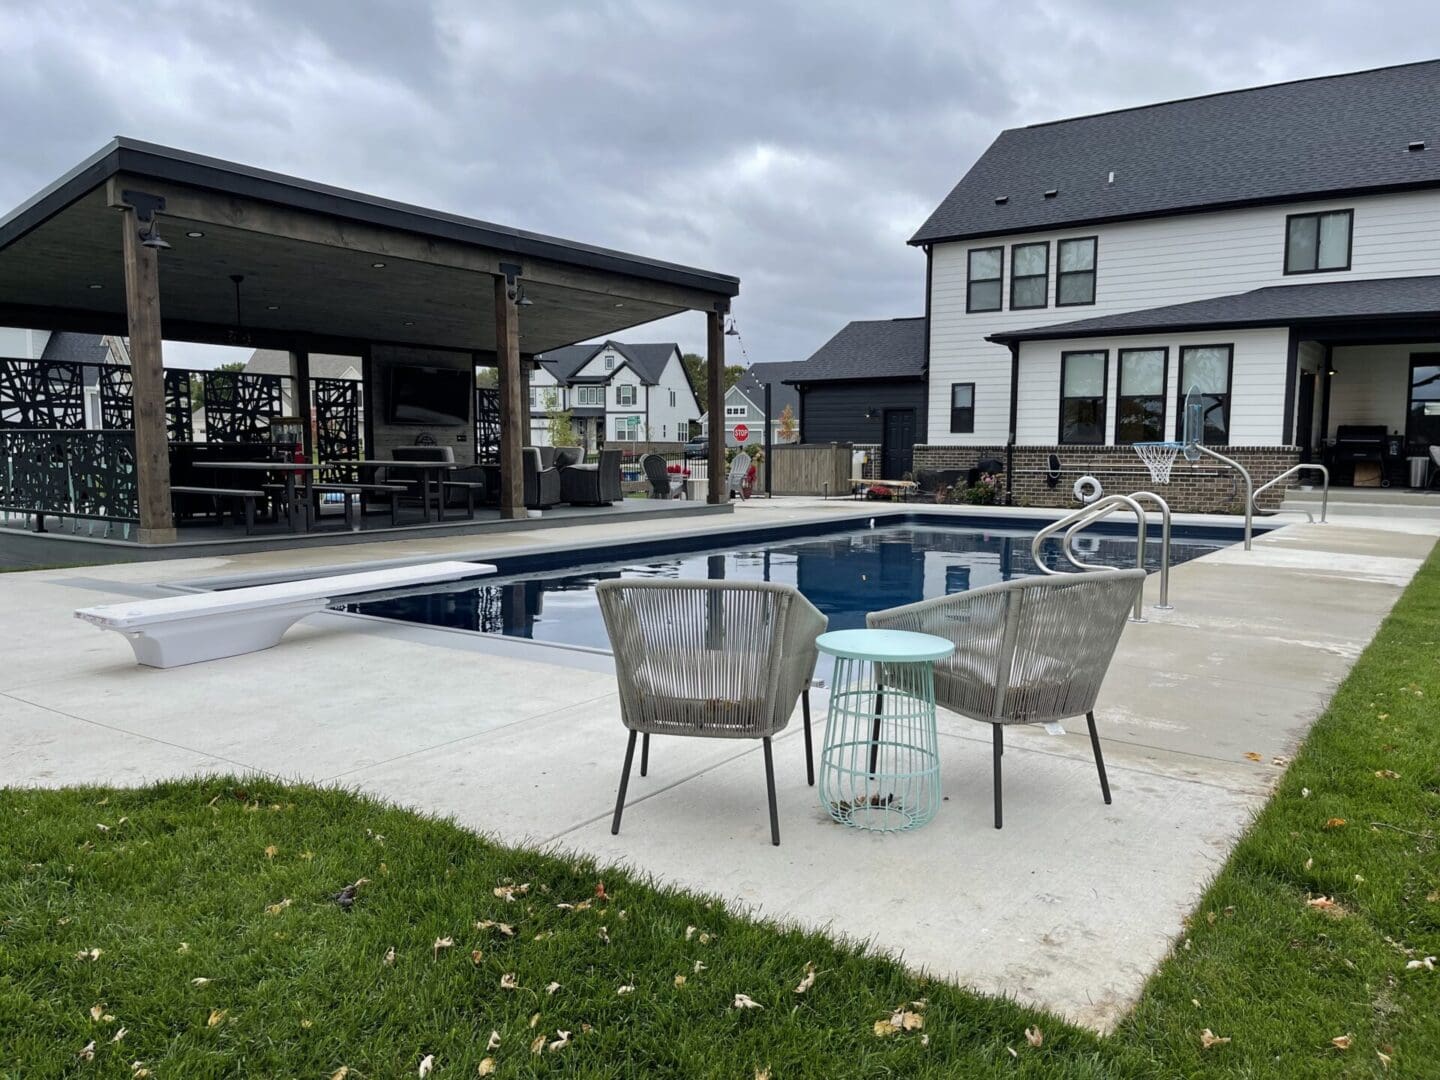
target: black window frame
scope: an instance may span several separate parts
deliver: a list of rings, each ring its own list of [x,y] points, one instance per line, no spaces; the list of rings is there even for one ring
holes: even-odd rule
[[[1286,215],[1283,238],[1282,267],[1283,274],[1289,276],[1323,273],[1339,273],[1348,271],[1352,268],[1353,254],[1354,208],[1311,211]],[[1347,219],[1346,246],[1346,260],[1344,266],[1328,267],[1318,267],[1319,253],[1319,218],[1335,214],[1344,214]],[[1292,221],[1304,218],[1314,218],[1316,225],[1315,258],[1317,265],[1311,268],[1291,270],[1289,256]]]
[[[1106,445],[1109,415],[1108,402],[1110,355],[1110,349],[1089,348],[1062,351],[1060,355],[1059,408],[1057,431],[1057,444],[1081,446]],[[1065,395],[1066,370],[1069,359],[1074,356],[1092,356],[1097,354],[1102,357],[1102,391],[1099,398],[1070,399]],[[1099,400],[1099,413],[1095,425],[1098,432],[1098,439],[1093,441],[1070,440],[1065,437],[1066,413],[1066,403],[1070,400]]]
[[[1170,361],[1170,350],[1168,346],[1133,346],[1116,350],[1116,367],[1117,373],[1114,445],[1132,446],[1138,442],[1156,442],[1167,441],[1169,416],[1167,391]],[[1123,382],[1125,354],[1134,352],[1160,353],[1162,358],[1162,369],[1161,390],[1158,395],[1146,394],[1125,395]],[[1160,417],[1159,432],[1152,438],[1137,439],[1121,438],[1121,426],[1126,399],[1153,399],[1158,396],[1160,404]]]
[[[975,402],[976,398],[974,382],[958,382],[950,384],[950,434],[974,434]],[[957,407],[954,402],[956,390],[963,387],[968,387],[970,392],[970,405],[966,407]],[[969,413],[968,426],[957,426],[957,414]]]
[[[1005,245],[967,249],[966,313],[995,312],[1002,311],[1005,298],[1004,292],[1005,272]],[[996,278],[978,279],[984,283],[994,281],[998,283],[996,306],[975,308],[972,301],[974,281],[972,274],[973,255],[998,252],[1000,260],[1000,264]]]
[[[1433,399],[1418,399],[1414,396],[1416,369],[1422,367],[1440,367],[1440,353],[1432,352],[1414,352],[1409,354],[1408,363],[1405,436],[1407,451],[1423,449],[1427,453],[1430,446],[1440,444],[1440,437],[1432,441],[1422,432],[1413,413],[1415,402]]]
[[[1013,243],[1010,248],[1009,307],[1012,310],[1035,310],[1048,308],[1049,302],[1050,241],[1036,241]],[[1017,263],[1015,253],[1018,248],[1042,247],[1045,254],[1045,268],[1042,274],[1017,275],[1015,271]],[[1017,280],[1029,281],[1038,278],[1043,281],[1042,298],[1039,304],[1017,304],[1015,298],[1015,287]]]
[[[1094,306],[1098,290],[1098,235],[1090,235],[1056,240],[1056,261],[1055,307]],[[1092,268],[1084,271],[1064,271],[1061,250],[1064,245],[1087,241],[1093,245]],[[1090,300],[1078,301],[1062,301],[1062,282],[1065,278],[1086,275],[1090,275],[1092,283]]]
[[[1182,345],[1177,348],[1176,433],[1177,440],[1184,440],[1184,402],[1186,394],[1184,360],[1186,351],[1193,349],[1224,349],[1228,354],[1226,387],[1222,409],[1226,439],[1224,443],[1213,443],[1206,441],[1206,445],[1226,446],[1231,445],[1234,365],[1234,343],[1215,342]]]

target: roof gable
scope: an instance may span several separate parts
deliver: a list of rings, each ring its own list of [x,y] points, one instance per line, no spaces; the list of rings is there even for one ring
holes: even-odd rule
[[[561,383],[568,383],[577,378],[589,363],[603,351],[609,349],[617,354],[617,366],[605,373],[607,377],[626,365],[647,385],[658,384],[671,357],[678,359],[679,349],[676,343],[647,343],[633,344],[608,340],[600,343],[573,345],[551,350],[536,357],[537,361]]]
[[[1215,94],[1003,131],[911,239],[916,244],[1262,203],[1322,198],[1335,194],[1440,185],[1440,60]],[[1406,148],[1413,141],[1425,141],[1427,149],[1414,153]]]

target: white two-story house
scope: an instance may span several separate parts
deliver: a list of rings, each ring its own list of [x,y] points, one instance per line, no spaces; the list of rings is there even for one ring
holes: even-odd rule
[[[548,411],[569,411],[577,440],[590,452],[608,443],[679,444],[689,438],[691,424],[700,418],[700,405],[677,343],[624,343],[609,341],[597,344],[571,345],[536,356],[537,368],[530,375],[531,445],[548,445],[550,441]]]
[[[910,240],[927,254],[928,435],[915,454],[915,468],[964,468],[987,456],[1008,462],[1007,484],[1018,502],[1064,504],[1076,476],[1090,472],[1115,491],[1143,486],[1133,443],[1183,438],[1182,404],[1188,394],[1203,410],[1203,440],[1253,468],[1257,484],[1299,460],[1328,461],[1340,483],[1404,480],[1404,459],[1440,442],[1440,60],[1218,94],[1004,131]],[[1215,509],[1234,500],[1234,475],[1206,458],[1202,465],[1177,467],[1173,492],[1188,509]]]

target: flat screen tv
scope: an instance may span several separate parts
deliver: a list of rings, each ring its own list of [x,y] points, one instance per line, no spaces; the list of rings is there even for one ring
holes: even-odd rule
[[[470,400],[474,393],[474,377],[469,370],[409,365],[397,365],[390,368],[386,417],[390,424],[424,426],[464,426],[470,422]]]

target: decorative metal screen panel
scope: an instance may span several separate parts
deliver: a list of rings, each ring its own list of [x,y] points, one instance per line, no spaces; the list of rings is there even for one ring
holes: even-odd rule
[[[476,417],[475,442],[476,462],[484,464],[498,464],[500,460],[500,406],[498,389],[481,387],[476,390]]]
[[[123,365],[102,365],[99,370],[99,382],[101,401],[101,414],[102,426],[109,430],[133,430],[133,383],[130,368]]]
[[[271,419],[283,414],[283,378],[275,375],[220,371],[206,371],[203,375],[206,439],[210,442],[260,442],[268,439]]]
[[[18,359],[0,359],[0,428],[34,428],[85,429],[82,365]]]
[[[41,513],[57,516],[131,522],[138,521],[138,496],[133,431],[42,430],[0,429],[0,510]]]
[[[164,375],[164,387],[167,436],[170,442],[194,442],[193,405],[191,390],[193,372],[186,370],[165,370]]]
[[[311,383],[315,426],[315,453],[318,461],[326,462],[345,459],[358,459],[362,457],[362,384],[359,380],[336,379],[312,379]],[[322,474],[326,480],[337,482],[351,478],[351,469],[333,469]]]

